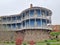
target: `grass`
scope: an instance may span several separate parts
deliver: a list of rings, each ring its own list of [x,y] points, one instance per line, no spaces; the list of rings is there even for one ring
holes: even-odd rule
[[[0,43],[0,45],[15,45],[15,42],[14,44],[10,43],[9,44],[5,43]]]
[[[49,43],[51,44],[49,45],[60,45],[60,42],[48,42]],[[15,45],[15,43],[0,43],[0,45]],[[34,45],[47,45],[47,42],[46,42],[42,43],[37,43]],[[31,44],[26,44],[29,45]]]
[[[50,42],[50,45],[60,45],[60,41],[59,43],[57,42]],[[11,44],[13,43],[6,44],[8,43],[0,43],[0,45],[15,45],[15,43]],[[37,43],[34,45],[47,45],[47,43]],[[29,45],[28,43],[27,45]]]
[[[38,42],[34,45],[47,45],[47,43],[50,43],[48,45],[60,45],[60,41],[54,40],[47,40],[46,42],[46,40],[42,42]],[[0,43],[0,45],[15,45],[15,43],[10,43],[12,42],[8,43]],[[31,45],[27,43],[26,43],[26,45]],[[24,44],[24,43],[23,42],[23,44]]]

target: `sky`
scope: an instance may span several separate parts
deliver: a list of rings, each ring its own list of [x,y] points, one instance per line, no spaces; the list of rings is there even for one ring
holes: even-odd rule
[[[60,25],[60,0],[0,0],[0,16],[7,16],[21,13],[22,11],[30,7],[30,4],[34,4],[32,5],[34,6],[44,7],[50,9],[52,12],[52,24],[55,25]]]

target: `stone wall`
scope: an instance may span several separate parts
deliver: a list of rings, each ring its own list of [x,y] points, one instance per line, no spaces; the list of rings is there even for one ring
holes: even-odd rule
[[[26,42],[33,40],[34,41],[41,41],[49,39],[49,35],[50,36],[48,32],[49,31],[43,30],[26,30],[24,31],[19,31],[15,32],[9,31],[11,32],[7,31],[0,31],[0,41],[15,41],[17,37],[19,37],[23,38],[23,41]]]
[[[5,31],[0,31],[0,41],[4,42],[5,41],[14,41],[16,36],[15,32]]]
[[[35,41],[41,41],[49,39],[49,33],[47,31],[39,30],[26,30],[25,33],[24,41],[28,41],[27,42],[32,40]]]

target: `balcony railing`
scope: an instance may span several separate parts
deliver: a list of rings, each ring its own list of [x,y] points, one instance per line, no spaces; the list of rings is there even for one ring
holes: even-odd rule
[[[23,27],[17,28],[19,27],[14,28],[2,27],[1,29],[4,31],[15,31],[27,29],[43,29],[52,30],[52,28],[48,26],[43,26],[37,27],[39,26],[32,27],[30,26],[26,27],[27,26]],[[1,30],[0,29],[0,31],[1,31]]]

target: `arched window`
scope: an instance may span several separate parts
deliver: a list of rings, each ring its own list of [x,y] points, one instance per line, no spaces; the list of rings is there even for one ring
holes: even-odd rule
[[[7,27],[6,24],[3,24],[3,28],[6,28]]]
[[[16,16],[13,16],[12,19],[12,21],[15,21],[16,20]]]
[[[49,14],[49,12],[47,10],[46,13],[47,17]]]
[[[25,17],[25,13],[22,14],[24,20]]]
[[[21,23],[17,23],[17,28],[21,29],[19,28],[21,28]]]
[[[30,10],[26,11],[26,15],[24,16],[29,17],[29,11]]]
[[[11,28],[11,24],[7,24],[7,27],[10,28]]]
[[[26,20],[26,27],[30,26],[29,25],[29,20]]]
[[[7,17],[7,21],[11,21],[11,17]]]
[[[17,20],[21,20],[21,16],[16,16],[17,18]]]
[[[25,27],[25,21],[21,22],[23,23],[23,27]]]
[[[37,16],[41,16],[41,11],[38,9],[36,9]]]
[[[42,15],[45,15],[45,10],[41,10]]]
[[[34,16],[34,10],[30,10],[30,13],[29,14],[31,17]]]
[[[44,19],[42,19],[42,25],[45,26],[46,24],[46,20]]]
[[[12,24],[12,28],[16,28],[16,24]]]
[[[2,21],[7,21],[5,16],[4,18],[3,16]]]
[[[35,25],[35,20],[34,19],[30,19],[30,26],[34,27]]]
[[[36,19],[37,25],[37,26],[41,26],[41,20],[40,19]]]

